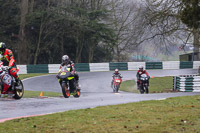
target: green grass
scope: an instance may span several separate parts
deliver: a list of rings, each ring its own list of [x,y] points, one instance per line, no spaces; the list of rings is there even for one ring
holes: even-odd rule
[[[75,110],[43,116],[18,119],[13,120],[0,123],[0,133],[12,133],[16,132],[25,133],[64,133],[84,133],[93,132],[91,133],[117,132],[121,133],[121,132],[154,133],[184,133],[182,132],[191,133],[198,133],[200,130],[200,96],[188,96],[184,97],[170,98],[166,100],[156,101],[145,101],[136,103],[132,103],[120,105],[107,106],[88,109]]]
[[[121,85],[120,86],[120,90],[123,91],[137,93],[138,92],[136,84],[137,83],[133,80],[126,80],[128,81],[123,81]]]
[[[168,92],[172,92],[173,88],[173,77],[157,77],[155,78],[151,78],[149,82],[149,93],[159,93]],[[134,80],[130,80],[122,82],[121,87],[120,85],[120,90],[123,91],[131,92],[135,93],[139,93],[139,89],[138,91],[137,88],[136,81]]]

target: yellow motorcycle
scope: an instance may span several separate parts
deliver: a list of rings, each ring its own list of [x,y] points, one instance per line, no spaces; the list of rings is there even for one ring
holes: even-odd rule
[[[71,75],[70,68],[66,66],[63,66],[59,71],[58,75],[57,76],[59,82],[61,86],[63,95],[65,98],[69,98],[71,94],[72,95],[76,98],[80,97],[80,89],[78,88],[77,87],[74,77],[74,76],[72,73]]]

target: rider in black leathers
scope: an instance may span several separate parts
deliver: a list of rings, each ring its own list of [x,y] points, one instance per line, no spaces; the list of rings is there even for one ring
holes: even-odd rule
[[[74,65],[73,61],[71,61],[68,55],[63,55],[62,59],[62,63],[61,64],[60,69],[64,66],[68,66],[66,67],[70,68],[70,71],[73,76],[74,76],[74,80],[71,80],[70,85],[71,86],[73,87],[71,88],[75,88],[79,89],[79,77],[74,66]]]

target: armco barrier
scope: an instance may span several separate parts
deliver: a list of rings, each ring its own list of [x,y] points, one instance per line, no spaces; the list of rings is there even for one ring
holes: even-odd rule
[[[75,67],[78,72],[85,71],[89,71],[93,72],[98,71],[112,71],[116,68],[118,68],[120,70],[138,70],[139,66],[143,65],[144,69],[166,69],[166,70],[170,69],[174,69],[174,70],[187,68],[192,69],[199,69],[200,63],[200,61],[188,62],[170,61],[165,61],[163,62],[130,62],[108,63],[77,63],[76,62]],[[39,64],[37,65],[17,65],[20,69],[19,74],[36,73],[57,73],[59,69],[60,65],[61,64]]]
[[[27,65],[27,73],[49,73],[48,69],[48,65],[46,64],[42,64],[40,65]]]
[[[18,74],[27,74],[27,66],[25,65],[16,65],[19,67],[19,71]]]
[[[187,92],[200,92],[200,76],[192,75],[188,75],[190,76],[175,76],[174,79],[174,90],[177,90]]]
[[[163,69],[162,62],[146,62],[146,69]]]
[[[90,71],[89,63],[78,63],[76,64],[75,65],[76,71]]]
[[[91,72],[98,71],[109,71],[109,63],[91,63],[89,64],[90,70]]]
[[[58,73],[60,66],[60,64],[49,64],[48,67],[49,73]]]
[[[165,70],[172,69],[179,69],[179,66],[180,62],[178,61],[164,61],[163,64],[163,69],[167,69]]]
[[[138,70],[139,66],[143,66],[145,68],[143,69],[147,69],[145,67],[145,62],[128,62],[128,70]]]
[[[191,61],[184,61],[180,62],[180,69],[193,68],[193,62]]]
[[[128,70],[128,64],[126,63],[120,62],[122,63],[109,63],[110,72],[111,71],[112,71],[116,69],[117,68],[120,70]]]

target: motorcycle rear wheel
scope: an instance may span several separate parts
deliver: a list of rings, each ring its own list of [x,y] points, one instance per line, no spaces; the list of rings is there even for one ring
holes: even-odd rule
[[[20,79],[19,83],[20,81],[20,86],[18,86],[22,89],[15,89],[13,98],[16,99],[21,99],[22,98],[24,93],[24,89],[22,81]]]
[[[62,91],[63,95],[65,98],[69,98],[70,96],[70,90],[69,90],[67,85],[66,82],[62,82],[61,87],[62,85]]]

